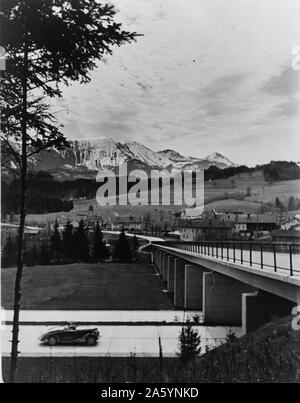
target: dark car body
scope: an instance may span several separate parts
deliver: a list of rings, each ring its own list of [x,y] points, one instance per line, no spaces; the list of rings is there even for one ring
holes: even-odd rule
[[[43,334],[40,338],[41,342],[52,346],[58,344],[71,344],[75,343],[86,344],[92,346],[96,344],[99,337],[99,332],[97,328],[90,329],[77,329],[76,326],[71,326],[61,329],[52,330],[48,332]]]

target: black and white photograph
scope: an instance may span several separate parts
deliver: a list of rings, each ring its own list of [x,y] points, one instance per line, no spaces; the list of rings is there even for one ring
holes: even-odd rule
[[[300,383],[300,0],[0,0],[1,228],[1,383],[66,384],[97,384],[97,398],[121,398],[127,400],[150,398],[200,398],[201,384],[236,383]]]

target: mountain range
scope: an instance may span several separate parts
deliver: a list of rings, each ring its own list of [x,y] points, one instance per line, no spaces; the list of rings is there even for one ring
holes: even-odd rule
[[[34,163],[35,170],[39,170],[46,171],[62,178],[75,177],[94,177],[95,173],[102,169],[110,169],[116,171],[120,165],[127,161],[128,170],[137,169],[143,169],[147,171],[154,169],[167,169],[171,171],[206,169],[212,165],[222,169],[236,165],[227,158],[218,153],[214,153],[202,158],[184,156],[174,150],[169,149],[156,152],[135,141],[117,141],[111,138],[101,138],[101,139],[85,141],[74,141],[70,142],[70,148],[60,151],[56,150],[44,151],[40,153]]]

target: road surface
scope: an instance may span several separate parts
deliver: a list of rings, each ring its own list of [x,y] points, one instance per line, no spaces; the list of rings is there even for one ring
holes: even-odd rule
[[[32,325],[22,325],[20,328],[20,341],[19,346],[20,356],[26,357],[53,356],[69,357],[80,356],[89,356],[93,357],[110,356],[129,356],[134,353],[137,356],[159,356],[159,336],[161,339],[162,350],[165,357],[174,357],[178,348],[178,335],[181,329],[181,326],[97,326],[102,336],[97,345],[92,347],[84,346],[70,346],[64,345],[51,347],[40,344],[38,339],[41,334],[49,330],[54,326]],[[227,327],[218,327],[196,326],[201,337],[202,352],[205,352],[205,346],[208,345],[212,347],[219,345],[224,341],[229,328]],[[1,330],[1,347],[3,356],[7,356],[10,354],[11,342],[11,325],[8,325]],[[241,328],[232,328],[239,335],[241,335]],[[92,328],[96,326],[83,326],[86,328]]]
[[[282,253],[276,252],[276,264],[278,273],[286,275],[290,275],[290,255],[287,253]],[[274,256],[273,252],[263,251],[263,270],[271,272],[274,272],[275,263]],[[217,258],[217,252],[216,247],[212,248],[211,246],[209,249],[209,256],[207,247],[206,253],[201,253],[189,251],[184,249],[178,248],[172,246],[172,248],[176,249],[179,251],[184,251],[189,253],[206,257],[211,258]],[[235,255],[235,264],[241,264],[241,250],[239,249],[234,250],[230,248],[228,251],[228,256],[229,262],[234,263],[234,253]],[[300,254],[293,254],[292,257],[293,274],[296,278],[300,276]],[[252,250],[252,268],[256,268],[261,270],[261,255],[260,251],[256,251]],[[243,250],[242,256],[243,262],[243,266],[250,267],[250,250]],[[224,247],[223,252],[223,261],[226,262],[227,260],[227,248]],[[221,260],[221,249],[219,246],[218,251],[218,259]]]

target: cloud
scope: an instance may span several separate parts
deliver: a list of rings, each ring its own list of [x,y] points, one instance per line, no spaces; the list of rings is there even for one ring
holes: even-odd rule
[[[263,91],[271,95],[280,96],[286,96],[293,95],[299,93],[300,89],[300,72],[293,70],[290,66],[286,66],[282,68],[282,69],[279,75],[271,77],[262,87]]]
[[[236,91],[242,86],[249,74],[247,73],[237,73],[235,74],[225,75],[214,80],[209,84],[200,90],[203,97],[208,98],[214,98],[218,97],[227,96],[231,93]]]
[[[270,116],[271,117],[275,118],[284,116],[285,117],[290,117],[297,116],[299,113],[300,109],[299,104],[300,104],[298,99],[294,98],[291,98],[286,101],[282,102],[281,102],[277,105],[273,111],[271,111]]]

